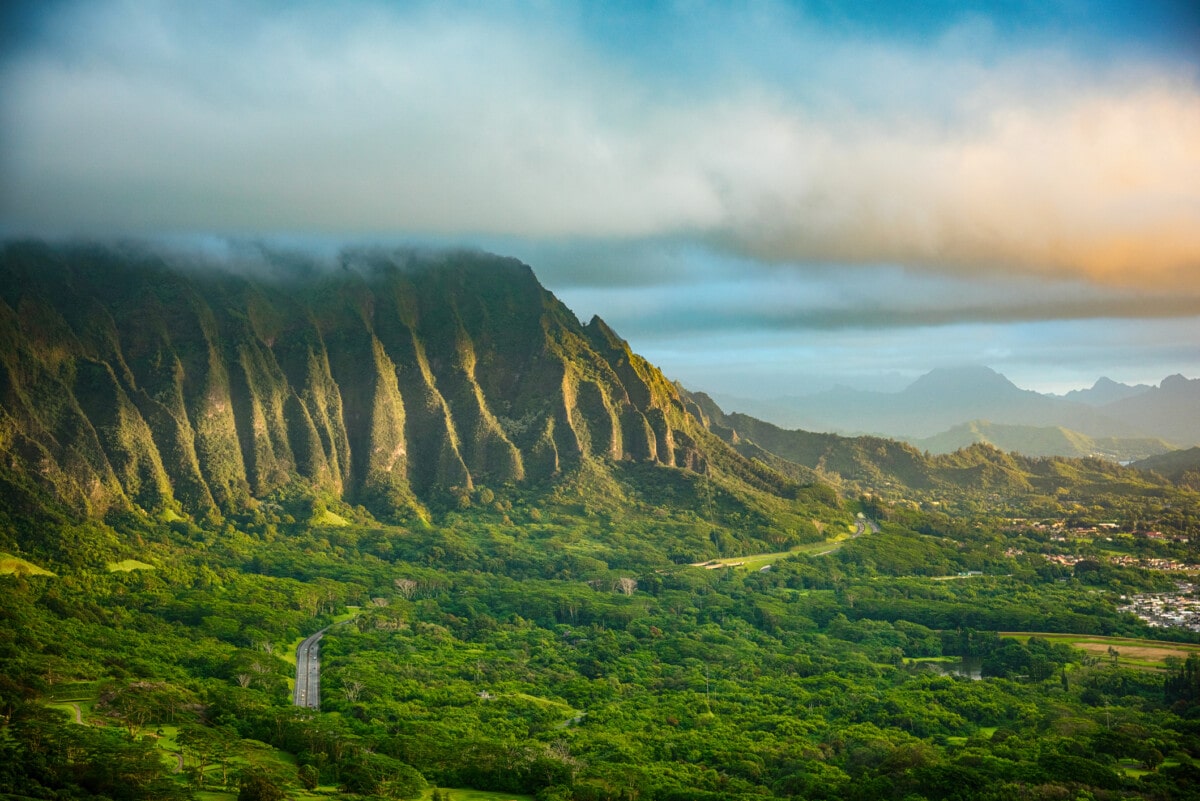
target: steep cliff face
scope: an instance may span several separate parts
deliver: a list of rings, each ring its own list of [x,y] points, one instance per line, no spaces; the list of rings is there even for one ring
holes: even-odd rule
[[[547,479],[588,459],[643,461],[704,472],[716,446],[725,462],[738,457],[696,422],[678,391],[598,318],[583,326],[517,261],[476,253],[344,252],[336,265],[319,266],[305,258],[260,252],[217,263],[140,248],[11,242],[0,251],[0,454],[9,473],[36,482],[78,508],[96,513],[133,504],[149,509],[175,505],[192,514],[236,509],[296,480],[380,510],[415,508],[439,490]]]

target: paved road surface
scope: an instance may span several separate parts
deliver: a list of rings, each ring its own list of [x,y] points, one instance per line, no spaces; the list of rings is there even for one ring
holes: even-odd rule
[[[319,647],[320,641],[328,629],[327,627],[305,639],[297,648],[297,669],[294,696],[294,705],[318,710],[320,704]]]
[[[855,521],[855,531],[851,538],[858,537],[866,533],[868,528],[872,534],[880,532],[879,526],[873,521],[860,516]]]

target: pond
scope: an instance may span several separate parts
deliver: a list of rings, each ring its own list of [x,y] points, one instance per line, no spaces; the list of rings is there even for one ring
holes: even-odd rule
[[[981,657],[968,656],[946,661],[929,661],[919,663],[924,667],[940,674],[965,677],[974,680],[981,680]]]

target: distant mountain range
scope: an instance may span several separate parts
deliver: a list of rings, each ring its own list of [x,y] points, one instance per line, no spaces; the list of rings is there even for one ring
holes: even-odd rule
[[[1133,385],[1128,385],[1114,381],[1106,377],[1100,377],[1091,388],[1079,390],[1072,390],[1063,395],[1058,396],[1070,401],[1085,403],[1092,406],[1101,406],[1117,401],[1134,397],[1155,388],[1150,385],[1143,384]]]
[[[1096,456],[1124,462],[1134,461],[1173,451],[1175,446],[1159,437],[1093,437],[1060,426],[1048,427],[994,423],[982,419],[959,425],[931,437],[911,440],[918,448],[937,454],[949,453],[979,443],[988,444],[1007,452],[1014,451],[1032,457],[1055,456],[1085,457]]]
[[[910,444],[873,436],[846,437],[837,434],[785,429],[742,413],[726,413],[705,393],[687,393],[688,404],[708,429],[743,454],[803,483],[818,481],[841,486],[852,485],[871,492],[900,493],[955,490],[980,491],[1005,495],[1031,492],[1053,494],[1068,487],[1083,494],[1136,493],[1165,480],[1184,486],[1200,487],[1200,448],[1173,452],[1125,467],[1095,459],[1044,458],[1004,452],[986,443],[977,443],[946,454],[927,454]]]
[[[948,452],[978,442],[1033,455],[1100,456],[1122,460],[1139,459],[1169,450],[1200,444],[1200,380],[1171,375],[1158,386],[1129,386],[1102,377],[1093,387],[1059,396],[1021,389],[1003,375],[985,366],[938,369],[926,374],[901,391],[893,393],[863,391],[840,387],[811,395],[761,402],[720,399],[724,404],[788,428],[851,434],[870,434],[901,439],[933,452]]]

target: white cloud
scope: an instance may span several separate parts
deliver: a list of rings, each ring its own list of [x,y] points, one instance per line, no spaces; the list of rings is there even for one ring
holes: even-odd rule
[[[688,92],[686,76],[652,73],[599,47],[562,18],[509,13],[467,15],[434,7],[406,14],[387,6],[358,5],[351,16],[299,5],[265,16],[231,5],[113,3],[67,7],[48,45],[18,53],[1,72],[0,212],[12,228],[72,230],[312,231],[338,233],[487,234],[528,238],[697,236],[756,258],[784,261],[890,262],[948,271],[1026,271],[1119,284],[1200,285],[1200,88],[1160,67],[1117,64],[1098,72],[1050,49],[998,53],[986,26],[965,25],[925,49],[834,37],[788,18],[758,19],[751,32],[779,25],[771,47],[794,54],[798,72],[745,70],[719,79],[708,73]],[[748,43],[734,41],[713,55],[729,65]]]

